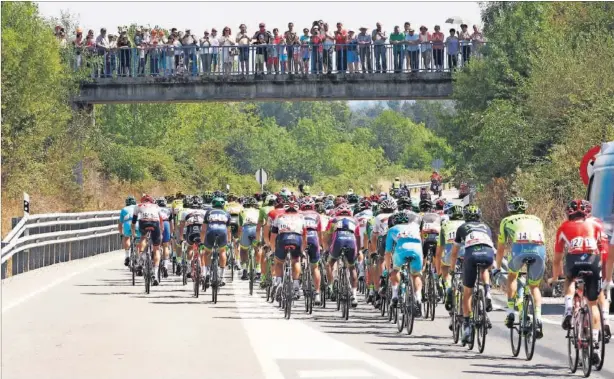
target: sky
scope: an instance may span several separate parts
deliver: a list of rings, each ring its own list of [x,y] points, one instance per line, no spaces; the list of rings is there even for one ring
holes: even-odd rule
[[[431,32],[436,24],[442,25],[442,31],[448,30],[444,20],[450,17],[460,17],[469,25],[480,24],[480,10],[477,2],[395,2],[375,1],[371,2],[343,1],[336,2],[324,1],[301,2],[297,1],[227,1],[220,2],[181,2],[177,1],[113,2],[38,2],[41,14],[46,17],[59,17],[62,10],[76,16],[80,26],[86,29],[93,29],[97,34],[101,27],[106,27],[110,33],[117,32],[117,27],[132,24],[154,27],[158,26],[168,29],[176,27],[180,30],[191,29],[192,33],[198,36],[203,34],[204,30],[214,27],[220,31],[225,26],[229,26],[234,34],[238,31],[238,26],[242,23],[246,24],[249,32],[256,32],[259,22],[265,22],[270,30],[277,26],[283,33],[290,21],[294,22],[296,31],[311,26],[312,21],[322,19],[333,27],[340,20],[346,28],[357,30],[361,25],[373,30],[377,21],[382,23],[384,30],[390,33],[395,25],[399,25],[402,30],[404,22],[409,21],[417,30],[420,25],[426,25]]]

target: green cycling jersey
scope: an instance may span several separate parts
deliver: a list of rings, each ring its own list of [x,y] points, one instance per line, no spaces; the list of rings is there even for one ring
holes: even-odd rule
[[[271,206],[262,206],[259,211],[259,213],[258,224],[263,225],[265,225],[267,222],[269,212],[275,207]]]
[[[466,221],[462,220],[447,220],[442,222],[440,235],[439,239],[439,246],[443,246],[454,243],[456,236],[457,229]]]
[[[506,217],[501,221],[500,230],[498,237],[498,242],[503,244],[507,242],[516,243],[544,243],[544,228],[541,219],[533,215],[517,214]]]

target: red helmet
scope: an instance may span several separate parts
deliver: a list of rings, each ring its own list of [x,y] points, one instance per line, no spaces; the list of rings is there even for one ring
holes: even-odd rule
[[[372,204],[370,200],[368,198],[364,198],[363,200],[362,198],[358,204],[358,208],[362,210],[372,209]]]
[[[435,206],[437,210],[443,210],[445,206],[446,202],[446,200],[442,198],[441,198],[436,201]]]
[[[566,208],[566,211],[569,218],[580,215],[586,218],[590,216],[592,209],[592,205],[588,201],[581,199],[576,199],[569,202]]]
[[[145,202],[151,203],[155,203],[155,201],[153,197],[147,194],[144,194],[141,198],[141,203],[147,203]]]
[[[314,210],[315,208],[315,202],[313,198],[309,197],[304,197],[300,204],[300,209],[303,210]]]
[[[287,211],[298,211],[299,207],[297,202],[293,199],[290,199],[284,203],[284,209]]]
[[[374,202],[378,203],[380,198],[379,195],[375,194],[374,194],[370,196],[370,200],[373,202]]]
[[[343,215],[352,216],[352,208],[346,203],[342,203],[336,207],[334,211],[336,216],[341,216]]]

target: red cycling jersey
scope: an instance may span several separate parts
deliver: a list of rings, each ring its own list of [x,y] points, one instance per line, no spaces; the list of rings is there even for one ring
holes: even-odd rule
[[[605,253],[604,249],[602,228],[601,224],[590,219],[581,219],[577,220],[567,220],[557,230],[555,246],[555,254],[560,254],[564,252],[568,254],[596,254]]]
[[[595,217],[591,217],[586,219],[595,222],[598,226],[600,230],[602,238],[601,239],[601,249],[602,271],[602,276],[605,277],[606,263],[608,259],[609,249],[609,242],[607,234],[604,231],[604,226],[602,220]]]
[[[268,222],[267,220],[268,225],[272,226],[273,225],[273,221],[282,214],[285,213],[285,209],[283,208],[273,208],[268,214]]]

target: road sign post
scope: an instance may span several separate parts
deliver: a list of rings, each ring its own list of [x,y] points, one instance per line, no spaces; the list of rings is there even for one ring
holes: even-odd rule
[[[255,174],[256,179],[261,186],[261,192],[263,192],[264,185],[265,185],[268,179],[268,175],[265,170],[261,168],[262,169],[257,170]]]

